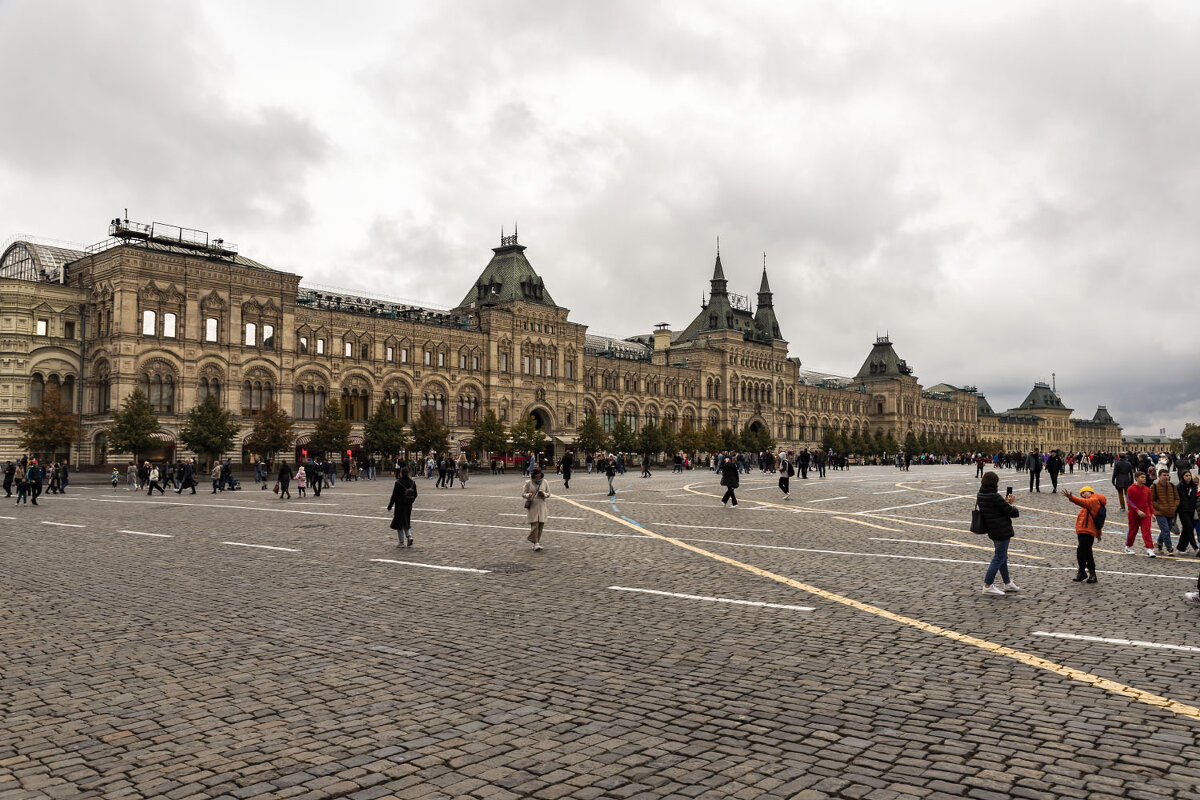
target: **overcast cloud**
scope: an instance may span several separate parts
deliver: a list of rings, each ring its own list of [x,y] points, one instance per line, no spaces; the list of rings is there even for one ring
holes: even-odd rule
[[[1018,404],[1035,380],[1056,379],[1064,401],[1086,418],[1104,403],[1130,433],[1174,432],[1200,416],[1195,334],[1200,193],[1200,6],[1186,2],[851,3],[453,2],[61,2],[0,0],[0,231],[89,244],[104,238],[106,222],[128,206],[131,219],[195,226],[239,243],[242,254],[317,282],[447,305],[457,303],[487,262],[501,230],[519,222],[527,254],[556,300],[597,333],[629,337],[664,321],[682,329],[700,308],[718,237],[732,291],[754,296],[764,251],[783,333],[806,367],[853,375],[884,330],[924,383],[976,384],[998,410]]]

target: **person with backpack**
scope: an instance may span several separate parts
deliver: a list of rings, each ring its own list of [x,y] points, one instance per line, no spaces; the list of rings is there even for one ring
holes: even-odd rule
[[[1171,482],[1169,469],[1161,468],[1158,473],[1158,478],[1151,486],[1151,497],[1154,515],[1160,532],[1157,541],[1158,552],[1162,552],[1164,546],[1168,554],[1174,552],[1171,536],[1172,527],[1180,502],[1179,492]]]
[[[410,469],[406,466],[401,468],[399,476],[395,482],[387,510],[391,511],[395,509],[390,527],[397,531],[400,547],[413,547],[413,541],[411,526],[411,511],[418,494],[416,484],[410,477]]]
[[[781,491],[783,492],[785,501],[790,499],[790,479],[795,473],[794,469],[785,452],[781,451],[779,457],[779,475],[778,484]]]
[[[1009,544],[1014,535],[1012,520],[1020,515],[1015,505],[1015,498],[1011,493],[1002,496],[998,493],[999,475],[993,471],[987,471],[982,478],[976,504],[981,513],[984,531],[994,544],[994,554],[986,572],[982,590],[983,594],[1002,595],[1009,591],[1016,592],[1020,589],[1010,578],[1007,559]],[[1003,588],[995,585],[997,573],[1003,582]]]
[[[1070,490],[1064,489],[1061,493],[1071,502],[1080,507],[1075,526],[1078,544],[1076,554],[1078,566],[1077,574],[1072,580],[1076,582],[1098,583],[1093,553],[1093,544],[1100,539],[1103,526],[1106,520],[1106,499],[1104,495],[1097,494],[1092,486],[1083,486],[1077,498]]]

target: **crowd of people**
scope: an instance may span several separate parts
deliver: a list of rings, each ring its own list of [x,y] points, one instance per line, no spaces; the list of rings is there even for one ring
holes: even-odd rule
[[[38,505],[38,499],[45,487],[47,492],[53,494],[65,493],[69,483],[70,473],[70,464],[66,461],[53,461],[48,468],[39,463],[38,459],[25,455],[15,462],[7,461],[4,470],[3,485],[7,498],[11,498],[15,489],[17,495],[16,504],[27,504]]]

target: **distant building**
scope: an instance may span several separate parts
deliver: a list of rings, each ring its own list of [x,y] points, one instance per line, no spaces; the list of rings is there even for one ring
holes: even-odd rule
[[[866,434],[988,441],[1007,449],[1117,450],[1121,429],[1102,406],[1091,420],[1074,420],[1055,391],[1038,383],[1019,408],[996,414],[975,388],[941,384],[924,389],[887,337],[878,337],[854,377],[813,372],[788,353],[764,267],[755,303],[729,291],[719,252],[701,310],[681,332],[663,324],[646,334],[617,338],[594,335],[555,302],[514,235],[504,237],[476,281],[456,307],[436,310],[381,296],[303,285],[301,276],[273,269],[239,254],[237,246],[195,230],[116,219],[109,224],[109,239],[82,251],[18,240],[0,254],[0,459],[19,456],[17,420],[55,384],[79,414],[85,438],[69,456],[88,465],[120,460],[108,450],[103,429],[135,387],[145,391],[163,426],[161,457],[182,455],[177,436],[188,411],[211,394],[237,416],[245,436],[266,403],[274,400],[296,417],[300,452],[330,397],[337,397],[353,423],[352,448],[362,450],[362,422],[384,401],[392,414],[411,422],[425,407],[451,429],[454,446],[465,445],[480,414],[493,409],[508,425],[531,416],[548,435],[553,450],[572,442],[582,417],[594,414],[609,431],[620,418],[636,431],[645,424],[763,430],[788,449],[819,446],[826,433]]]

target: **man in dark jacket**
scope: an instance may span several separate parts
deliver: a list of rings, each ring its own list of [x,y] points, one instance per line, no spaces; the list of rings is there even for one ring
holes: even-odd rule
[[[1043,467],[1043,463],[1040,455],[1035,451],[1031,451],[1028,455],[1025,461],[1025,466],[1029,473],[1029,491],[1032,492],[1036,491],[1040,493],[1040,477]]]
[[[289,488],[293,473],[291,466],[287,461],[281,461],[278,471],[277,477],[279,485],[279,500],[286,498],[291,499]]]
[[[1046,462],[1046,469],[1049,474],[1051,480],[1053,492],[1057,492],[1057,479],[1063,468],[1063,461],[1057,450],[1053,450]]]
[[[3,487],[6,493],[6,497],[12,497],[12,487],[16,470],[16,466],[11,461],[7,461],[4,471]]]
[[[1111,481],[1118,494],[1120,505],[1120,510],[1127,510],[1126,501],[1126,491],[1134,482],[1134,469],[1126,454],[1122,455],[1115,463]]]
[[[726,487],[726,491],[722,499],[723,506],[731,500],[734,507],[738,505],[734,490],[739,486],[740,481],[739,474],[739,470],[736,462],[730,455],[725,457],[720,469],[721,475],[720,484]]]
[[[569,484],[572,474],[574,459],[572,450],[568,450],[562,457],[560,466],[564,489],[569,488]]]

